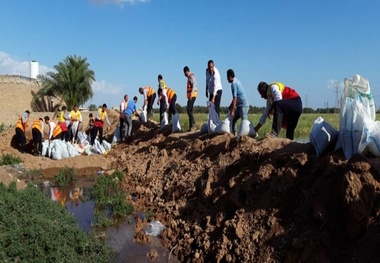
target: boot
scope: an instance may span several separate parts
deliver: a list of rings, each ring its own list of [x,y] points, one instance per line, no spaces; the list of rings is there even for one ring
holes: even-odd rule
[[[279,136],[281,130],[283,117],[283,113],[281,113],[275,112],[274,114],[272,128],[272,134],[277,137]]]

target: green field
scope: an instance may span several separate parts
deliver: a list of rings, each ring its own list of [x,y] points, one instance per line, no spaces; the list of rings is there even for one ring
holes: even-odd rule
[[[315,120],[320,116],[324,118],[330,124],[337,129],[339,128],[339,114],[334,114],[329,113],[325,114],[302,114],[299,120],[295,133],[294,138],[301,139],[308,139],[311,128]],[[272,119],[267,119],[266,123],[261,128],[258,133],[260,137],[264,137],[266,133],[271,132]],[[194,114],[195,116],[196,126],[199,130],[204,122],[207,122],[208,114]],[[187,131],[189,126],[188,122],[188,118],[187,114],[180,114],[180,122],[183,130]],[[261,116],[260,114],[250,114],[249,119],[255,126]],[[160,120],[158,114],[154,114],[154,120],[156,121]],[[281,137],[286,137],[284,128],[281,132]],[[226,114],[221,114],[221,120],[224,120],[226,118]],[[238,125],[240,125],[240,121],[238,121]]]

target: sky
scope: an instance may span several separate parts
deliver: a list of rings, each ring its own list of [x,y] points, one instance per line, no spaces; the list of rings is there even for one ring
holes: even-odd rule
[[[187,65],[197,78],[198,90],[196,105],[206,105],[205,88],[205,71],[208,60],[212,59],[220,72],[223,86],[222,105],[228,106],[232,99],[230,86],[226,78],[226,71],[231,67],[244,87],[250,104],[259,107],[265,106],[256,89],[260,81],[272,82],[279,81],[296,90],[302,98],[304,107],[318,108],[333,107],[336,100],[335,81],[343,83],[344,78],[352,78],[356,73],[368,79],[378,109],[380,104],[380,1],[324,0],[315,1],[307,0],[233,0],[53,0],[2,0],[0,11],[0,74],[30,75],[29,61],[35,60],[40,64],[39,71],[43,75],[69,55],[76,55],[87,58],[96,80],[93,84],[94,97],[84,105],[108,103],[109,107],[119,105],[124,95],[142,97],[138,92],[139,86],[151,86],[157,89],[157,75],[162,74],[168,86],[176,91],[178,104],[186,105],[186,80],[182,68]]]

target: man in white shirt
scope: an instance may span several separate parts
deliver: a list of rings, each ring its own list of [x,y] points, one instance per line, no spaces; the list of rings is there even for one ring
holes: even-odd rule
[[[222,93],[222,87],[220,74],[218,70],[214,65],[214,64],[213,60],[209,60],[208,63],[208,67],[206,70],[206,97],[208,97],[210,101],[214,103],[216,112],[217,112],[218,116],[220,115],[219,111],[220,109],[220,105]]]

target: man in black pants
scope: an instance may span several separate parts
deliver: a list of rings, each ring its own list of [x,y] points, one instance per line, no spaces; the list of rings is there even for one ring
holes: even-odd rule
[[[222,93],[222,87],[220,74],[218,70],[214,65],[214,64],[213,60],[209,60],[208,63],[208,67],[206,70],[206,95],[209,99],[209,101],[213,102],[215,106],[215,110],[220,118],[220,105]]]
[[[286,128],[286,138],[293,140],[294,138],[294,131],[298,123],[299,118],[302,112],[302,103],[301,99],[299,95],[294,89],[290,88],[279,82],[275,82],[269,85],[265,82],[260,82],[258,86],[258,91],[262,98],[267,100],[267,105],[260,119],[258,124],[256,125],[255,130],[257,132],[265,122],[266,118],[273,113],[272,133],[267,134],[267,137],[278,137],[281,131],[281,127]]]
[[[170,123],[171,121],[171,116],[176,114],[176,110],[175,107],[177,96],[173,89],[167,88],[163,89],[159,88],[158,91],[159,98],[160,96],[162,100],[160,103],[161,104],[160,108],[160,112],[161,110],[162,103],[164,105],[163,112],[164,113],[167,109],[169,114],[168,119]]]
[[[193,107],[196,99],[197,93],[197,85],[195,75],[191,72],[187,66],[185,66],[183,70],[184,70],[184,74],[187,78],[187,99],[188,97],[187,106],[187,113],[189,117],[189,131],[194,130],[196,129],[194,117],[193,112]]]

